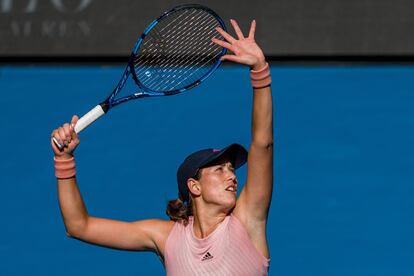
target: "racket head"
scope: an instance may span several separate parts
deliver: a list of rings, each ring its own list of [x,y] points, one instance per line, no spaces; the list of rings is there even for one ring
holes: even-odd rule
[[[141,90],[151,95],[173,95],[195,87],[212,74],[221,64],[221,57],[227,53],[226,49],[212,42],[211,38],[224,39],[216,30],[216,26],[226,30],[223,20],[211,9],[202,5],[188,4],[178,6],[164,13],[148,26],[138,40],[132,52],[129,63],[130,71],[134,80]]]

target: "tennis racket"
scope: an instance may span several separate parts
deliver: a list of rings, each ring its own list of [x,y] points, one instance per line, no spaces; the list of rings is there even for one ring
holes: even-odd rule
[[[226,54],[227,50],[211,42],[212,38],[222,39],[221,35],[216,31],[216,26],[226,30],[223,20],[212,10],[204,6],[191,4],[178,6],[164,13],[150,24],[140,36],[133,49],[127,67],[119,82],[111,94],[103,101],[78,120],[74,130],[79,133],[115,106],[129,101],[146,97],[167,96],[178,94],[197,86],[215,71],[221,63],[220,57]],[[136,85],[132,93],[122,97],[117,97],[130,75]],[[53,138],[56,145],[62,149],[57,140]]]

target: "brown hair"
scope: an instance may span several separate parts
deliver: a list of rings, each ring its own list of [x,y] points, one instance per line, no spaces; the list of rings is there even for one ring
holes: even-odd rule
[[[179,198],[172,200],[169,201],[167,205],[166,213],[170,218],[170,220],[175,221],[182,223],[185,223],[183,224],[187,226],[189,217],[193,215],[192,200],[191,196],[190,195],[188,204],[186,204]],[[192,177],[193,179],[198,180],[201,178],[201,173],[202,169],[199,169],[194,177]]]
[[[191,197],[189,202],[187,205],[179,198],[174,200],[170,200],[167,205],[167,207],[166,214],[169,216],[171,220],[183,223],[187,226],[189,217],[193,214],[192,211],[192,202]]]

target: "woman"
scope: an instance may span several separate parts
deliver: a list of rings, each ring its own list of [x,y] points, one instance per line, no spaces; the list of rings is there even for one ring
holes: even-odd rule
[[[76,182],[73,153],[79,142],[79,138],[73,130],[78,118],[73,116],[71,123],[54,130],[52,134],[64,148],[60,152],[51,139],[51,143],[55,156],[55,169],[58,185],[58,194],[61,211],[68,235],[87,242],[118,249],[156,252],[164,261],[167,275],[267,275],[269,264],[269,252],[266,237],[266,226],[272,191],[273,173],[273,148],[272,103],[270,84],[270,71],[262,51],[254,40],[256,22],[252,21],[248,37],[244,37],[236,21],[230,20],[238,38],[233,37],[220,28],[216,30],[224,37],[225,41],[213,39],[213,42],[230,50],[234,54],[222,56],[222,59],[250,66],[253,90],[252,139],[248,156],[246,151],[242,146],[234,144],[221,150],[205,149],[194,153],[187,157],[178,169],[177,176],[180,198],[169,203],[167,213],[172,220],[149,219],[132,222],[125,222],[93,217],[88,215]],[[248,161],[247,180],[238,198],[236,196],[238,184],[234,171]]]

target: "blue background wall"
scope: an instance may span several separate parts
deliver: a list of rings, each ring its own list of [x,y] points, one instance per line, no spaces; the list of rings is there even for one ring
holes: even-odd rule
[[[413,91],[414,67],[282,67],[272,66],[275,113],[275,190],[269,218],[268,233],[271,255],[271,275],[413,275],[414,190],[412,169],[414,150],[412,143],[414,131]],[[0,67],[1,172],[0,177],[0,275],[164,275],[164,270],[156,256],[150,253],[123,252],[89,245],[66,237],[58,206],[50,140],[51,130],[69,119],[73,113],[82,115],[108,94],[122,73],[122,67]],[[188,153],[205,146],[223,147],[234,141],[249,146],[250,133],[251,91],[246,67],[222,67],[201,86],[185,94],[169,97],[141,100],[116,108],[81,134],[81,144],[76,153],[79,185],[91,215],[130,221],[154,217],[166,219],[165,211],[166,201],[177,196],[175,177],[176,167]],[[245,181],[245,167],[239,171],[240,183]]]

